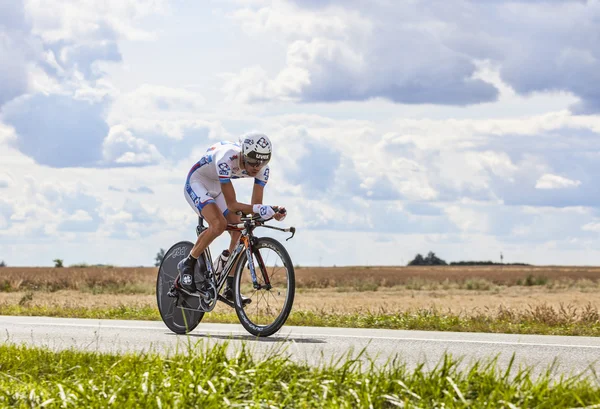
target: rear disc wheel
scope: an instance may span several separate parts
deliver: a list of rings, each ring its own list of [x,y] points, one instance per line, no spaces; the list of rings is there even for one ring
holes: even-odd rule
[[[192,242],[182,241],[172,246],[165,254],[158,271],[156,290],[158,308],[162,319],[166,326],[172,331],[177,334],[185,334],[195,329],[202,319],[205,313],[192,309],[182,308],[177,305],[179,299],[166,295],[172,287],[178,275],[177,264],[190,253],[193,246]],[[180,293],[178,297],[184,297]]]

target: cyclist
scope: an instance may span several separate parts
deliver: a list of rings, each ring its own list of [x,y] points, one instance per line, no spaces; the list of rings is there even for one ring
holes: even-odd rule
[[[273,217],[280,222],[286,215],[286,209],[279,206],[279,212],[275,212],[271,206],[262,204],[264,188],[269,178],[269,163],[272,152],[272,145],[266,134],[251,132],[242,136],[238,143],[223,141],[210,146],[204,155],[189,171],[184,190],[184,194],[187,201],[197,214],[207,221],[209,227],[199,235],[188,257],[179,262],[178,269],[180,276],[177,285],[189,293],[197,291],[194,279],[194,267],[198,258],[211,243],[225,231],[228,223],[239,223],[241,218],[237,213],[249,214],[258,213],[264,221]],[[231,180],[250,177],[255,179],[250,205],[239,202]],[[214,269],[217,273],[221,272],[230,254],[236,246],[241,236],[240,232],[230,231],[231,239],[229,250],[224,250],[218,258]],[[228,275],[223,296],[228,300],[234,303],[233,288],[233,275]],[[243,297],[244,305],[251,300]],[[207,277],[202,277],[203,283]]]

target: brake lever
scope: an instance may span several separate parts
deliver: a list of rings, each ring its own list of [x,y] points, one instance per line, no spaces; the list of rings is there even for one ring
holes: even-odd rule
[[[289,231],[293,234],[288,238],[285,240],[287,241],[293,238],[294,236],[296,231],[295,227],[291,227],[290,226]]]

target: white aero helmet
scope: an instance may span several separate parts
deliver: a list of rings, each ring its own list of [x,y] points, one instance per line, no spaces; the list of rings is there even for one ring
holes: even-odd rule
[[[241,151],[243,160],[251,165],[259,165],[264,166],[270,161],[272,152],[272,145],[270,140],[264,133],[252,132],[244,135],[240,138]]]

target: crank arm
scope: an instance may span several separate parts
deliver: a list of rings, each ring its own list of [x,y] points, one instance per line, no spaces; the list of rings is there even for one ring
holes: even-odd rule
[[[183,288],[178,288],[177,290],[182,292],[189,296],[200,298],[206,298],[208,295],[208,293],[204,291],[190,292]]]
[[[228,306],[232,308],[234,308],[234,304],[225,298],[221,295],[219,294],[218,296],[218,300],[224,303]]]

